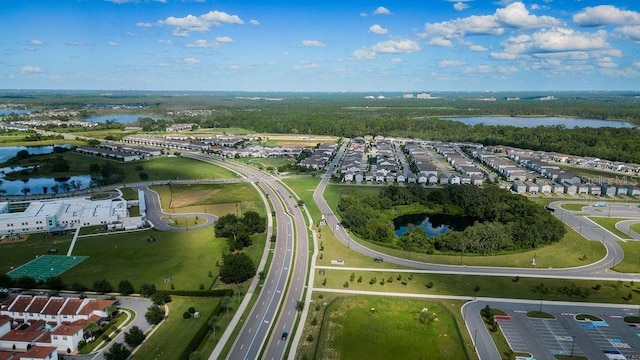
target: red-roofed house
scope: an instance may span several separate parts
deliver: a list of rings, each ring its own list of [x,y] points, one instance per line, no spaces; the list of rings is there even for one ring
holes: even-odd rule
[[[106,309],[115,304],[117,302],[114,300],[90,299],[78,312],[80,319],[88,319],[93,316],[97,315],[101,318],[105,318],[109,316]]]
[[[0,337],[0,348],[12,349],[15,344],[15,349],[21,350],[25,350],[29,347],[34,346],[37,340],[44,335],[44,332],[38,331],[28,331],[14,330]]]
[[[11,330],[11,326],[12,320],[10,317],[4,315],[0,315],[0,336],[2,336],[7,333]]]
[[[25,352],[17,355],[15,359],[18,360],[57,360],[58,358],[57,352],[55,347],[34,346]]]
[[[41,318],[46,321],[50,322],[54,322],[59,323],[59,317],[58,315],[61,308],[64,304],[65,299],[56,297],[56,298],[52,297],[44,308],[41,313]]]
[[[41,319],[41,313],[44,308],[48,302],[50,298],[46,296],[37,296],[33,298],[30,304],[25,311],[27,314],[27,320],[32,319]]]
[[[76,315],[79,309],[85,300],[83,299],[72,298],[68,298],[63,306],[59,312],[61,316],[61,321],[64,323],[70,323],[76,320]]]
[[[78,347],[78,343],[83,339],[83,327],[76,325],[71,325],[63,324],[58,327],[50,332],[51,336],[51,345],[57,347],[58,351],[67,351],[68,348],[72,352],[76,351]]]
[[[15,358],[15,353],[13,352],[4,351],[0,351],[0,360],[14,360]]]
[[[18,295],[15,299],[6,309],[2,311],[2,315],[7,315],[11,317],[16,320],[21,319],[26,320],[26,310],[30,304],[33,298],[29,295]]]

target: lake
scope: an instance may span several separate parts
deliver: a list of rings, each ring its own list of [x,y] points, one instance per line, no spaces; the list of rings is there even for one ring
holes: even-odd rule
[[[52,153],[54,146],[9,146],[5,147],[0,147],[0,164],[15,156],[19,151],[26,150],[32,155],[45,154]],[[62,147],[69,147],[69,144],[61,144],[55,146]]]
[[[462,231],[468,226],[473,225],[474,219],[451,215],[441,214],[421,214],[416,214],[404,215],[393,219],[396,236],[401,237],[408,229],[408,225],[412,224],[415,226],[423,226],[428,237],[432,237],[441,234],[445,233],[451,229],[458,231]]]
[[[108,120],[114,120],[120,123],[129,123],[134,122],[138,120],[138,118],[142,118],[146,117],[151,118],[158,121],[158,117],[152,115],[140,114],[114,114],[112,115],[104,115],[92,117],[85,119],[85,121],[90,122],[95,122],[102,123]]]
[[[24,195],[22,190],[27,187],[30,191],[27,195],[44,194],[43,187],[47,187],[48,194],[54,194],[50,187],[57,185],[60,187],[59,194],[65,193],[64,192],[61,186],[65,183],[70,184],[74,182],[80,186],[80,189],[85,189],[89,187],[91,180],[91,176],[87,175],[80,175],[76,176],[71,176],[65,179],[43,178],[31,178],[26,181],[22,180],[16,180],[10,181],[2,178],[2,184],[0,184],[0,188],[5,190],[7,195]]]
[[[31,113],[30,112],[29,110],[17,109],[0,109],[0,116],[5,115],[9,115],[12,113],[18,114],[18,115]]]
[[[553,126],[562,125],[570,129],[576,127],[598,128],[603,127],[626,128],[632,128],[635,126],[629,122],[619,121],[576,118],[554,117],[520,117],[498,116],[481,116],[479,117],[443,117],[441,119],[458,121],[470,125],[476,125],[480,124],[489,125],[493,125],[523,127]]]

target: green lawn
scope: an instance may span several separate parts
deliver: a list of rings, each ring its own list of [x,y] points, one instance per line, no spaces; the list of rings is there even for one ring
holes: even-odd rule
[[[271,158],[273,157],[265,158],[255,158],[251,157],[249,158],[240,158],[235,160],[253,166],[262,170],[266,170],[268,168],[272,168],[276,169],[280,167],[289,165],[295,162],[287,158]]]
[[[54,248],[58,250],[58,255],[65,255],[71,243],[72,235],[60,236],[45,238],[45,234],[30,234],[26,241],[20,242],[0,243],[0,272],[3,273],[10,271],[12,267],[15,268],[34,259],[38,255],[46,255],[50,249]]]
[[[634,241],[627,242],[618,242],[624,253],[624,257],[622,262],[615,266],[615,270],[619,272],[626,273],[640,273],[640,242]]]
[[[137,290],[142,283],[153,283],[160,289],[170,289],[170,284],[164,284],[164,278],[172,277],[172,283],[177,290],[196,290],[201,283],[208,287],[214,281],[208,277],[208,271],[212,271],[215,277],[219,271],[215,265],[216,261],[222,261],[222,255],[228,252],[228,243],[223,239],[216,239],[211,228],[179,233],[161,232],[151,230],[77,239],[73,254],[89,256],[83,263],[63,274],[62,278],[69,284],[77,281],[91,288],[93,281],[105,278],[116,288],[120,280],[129,279]],[[157,240],[151,243],[147,241],[151,235]]]
[[[331,209],[338,215],[336,210],[340,199],[343,193],[350,194],[364,194],[373,196],[377,196],[382,188],[383,187],[377,186],[359,186],[343,185],[329,184],[326,188],[323,196]]]
[[[325,270],[325,275],[316,274],[315,281],[315,291],[321,292],[323,288],[332,288],[343,289],[345,282],[349,282],[346,289],[385,292],[419,293],[426,294],[490,297],[526,299],[536,299],[570,301],[581,301],[628,304],[639,304],[640,300],[637,296],[628,300],[628,295],[640,290],[638,284],[609,281],[573,280],[542,278],[519,278],[495,276],[453,275],[440,274],[403,273],[382,269],[378,271],[354,271],[355,281],[350,281],[352,270]],[[594,290],[597,284],[601,284],[599,290]],[[538,288],[542,283],[547,290]],[[362,282],[358,282],[358,277],[362,277]],[[326,285],[322,284],[326,278]],[[581,295],[577,295],[579,288]]]
[[[313,200],[313,194],[321,179],[314,177],[303,177],[299,178],[287,178],[282,181],[291,188],[304,202],[305,206],[309,212],[315,224],[317,224],[321,217],[321,214],[319,209]]]
[[[148,341],[144,343],[135,356],[135,360],[176,359],[180,359],[183,351],[202,325],[206,323],[220,300],[216,298],[195,298],[172,296],[172,301],[168,304],[169,308],[169,315],[165,321]],[[193,318],[187,319],[183,319],[182,315],[191,306],[195,307],[196,311],[201,312],[201,317],[197,319]],[[223,331],[219,329],[219,335]]]
[[[622,239],[631,239],[631,237],[623,232],[617,229],[615,225],[621,221],[627,220],[629,219],[620,218],[598,217],[587,217],[591,220],[602,227],[611,232]]]
[[[640,233],[640,223],[636,223],[631,225],[631,230],[637,233]]]
[[[140,181],[140,172],[145,172],[148,176],[148,181],[172,180],[177,179],[228,179],[237,178],[238,175],[224,168],[192,159],[179,157],[169,157],[165,156],[130,162],[123,162],[94,157],[70,151],[62,154],[51,154],[39,156],[35,156],[22,161],[20,165],[32,165],[40,163],[44,159],[62,155],[65,160],[67,160],[70,166],[69,172],[65,173],[54,173],[38,172],[38,177],[44,177],[48,176],[59,177],[75,175],[85,175],[90,174],[89,168],[90,164],[97,164],[101,166],[107,163],[122,169],[125,175],[124,182],[136,182]]]
[[[437,302],[412,299],[358,296],[338,298],[330,304],[323,321],[315,358],[323,359],[466,359],[467,355],[454,318],[448,309]],[[418,319],[423,308],[427,310],[431,319],[422,324]],[[307,341],[307,330],[305,329],[302,341]],[[308,358],[314,358],[310,353]]]
[[[570,211],[575,211],[577,212],[582,211],[582,208],[588,205],[581,203],[566,203],[561,205],[562,209],[564,209]]]

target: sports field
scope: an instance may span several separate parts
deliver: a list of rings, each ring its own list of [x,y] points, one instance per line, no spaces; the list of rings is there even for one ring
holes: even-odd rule
[[[7,273],[11,277],[16,279],[25,276],[29,276],[38,281],[59,275],[72,268],[89,257],[85,256],[73,256],[51,255],[41,255],[27,263]]]

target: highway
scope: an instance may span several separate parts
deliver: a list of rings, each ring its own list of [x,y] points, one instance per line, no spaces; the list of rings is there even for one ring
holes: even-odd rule
[[[266,278],[257,300],[245,321],[240,332],[227,356],[227,359],[282,359],[286,352],[288,340],[293,336],[292,331],[294,329],[298,314],[295,304],[302,299],[306,287],[309,252],[306,225],[301,209],[297,206],[297,200],[292,197],[286,188],[273,177],[247,165],[232,161],[224,161],[217,157],[198,153],[183,153],[183,156],[207,162],[230,169],[237,172],[262,189],[271,201],[276,218],[277,236],[272,262]],[[289,339],[282,341],[281,336],[284,331],[289,332]]]

